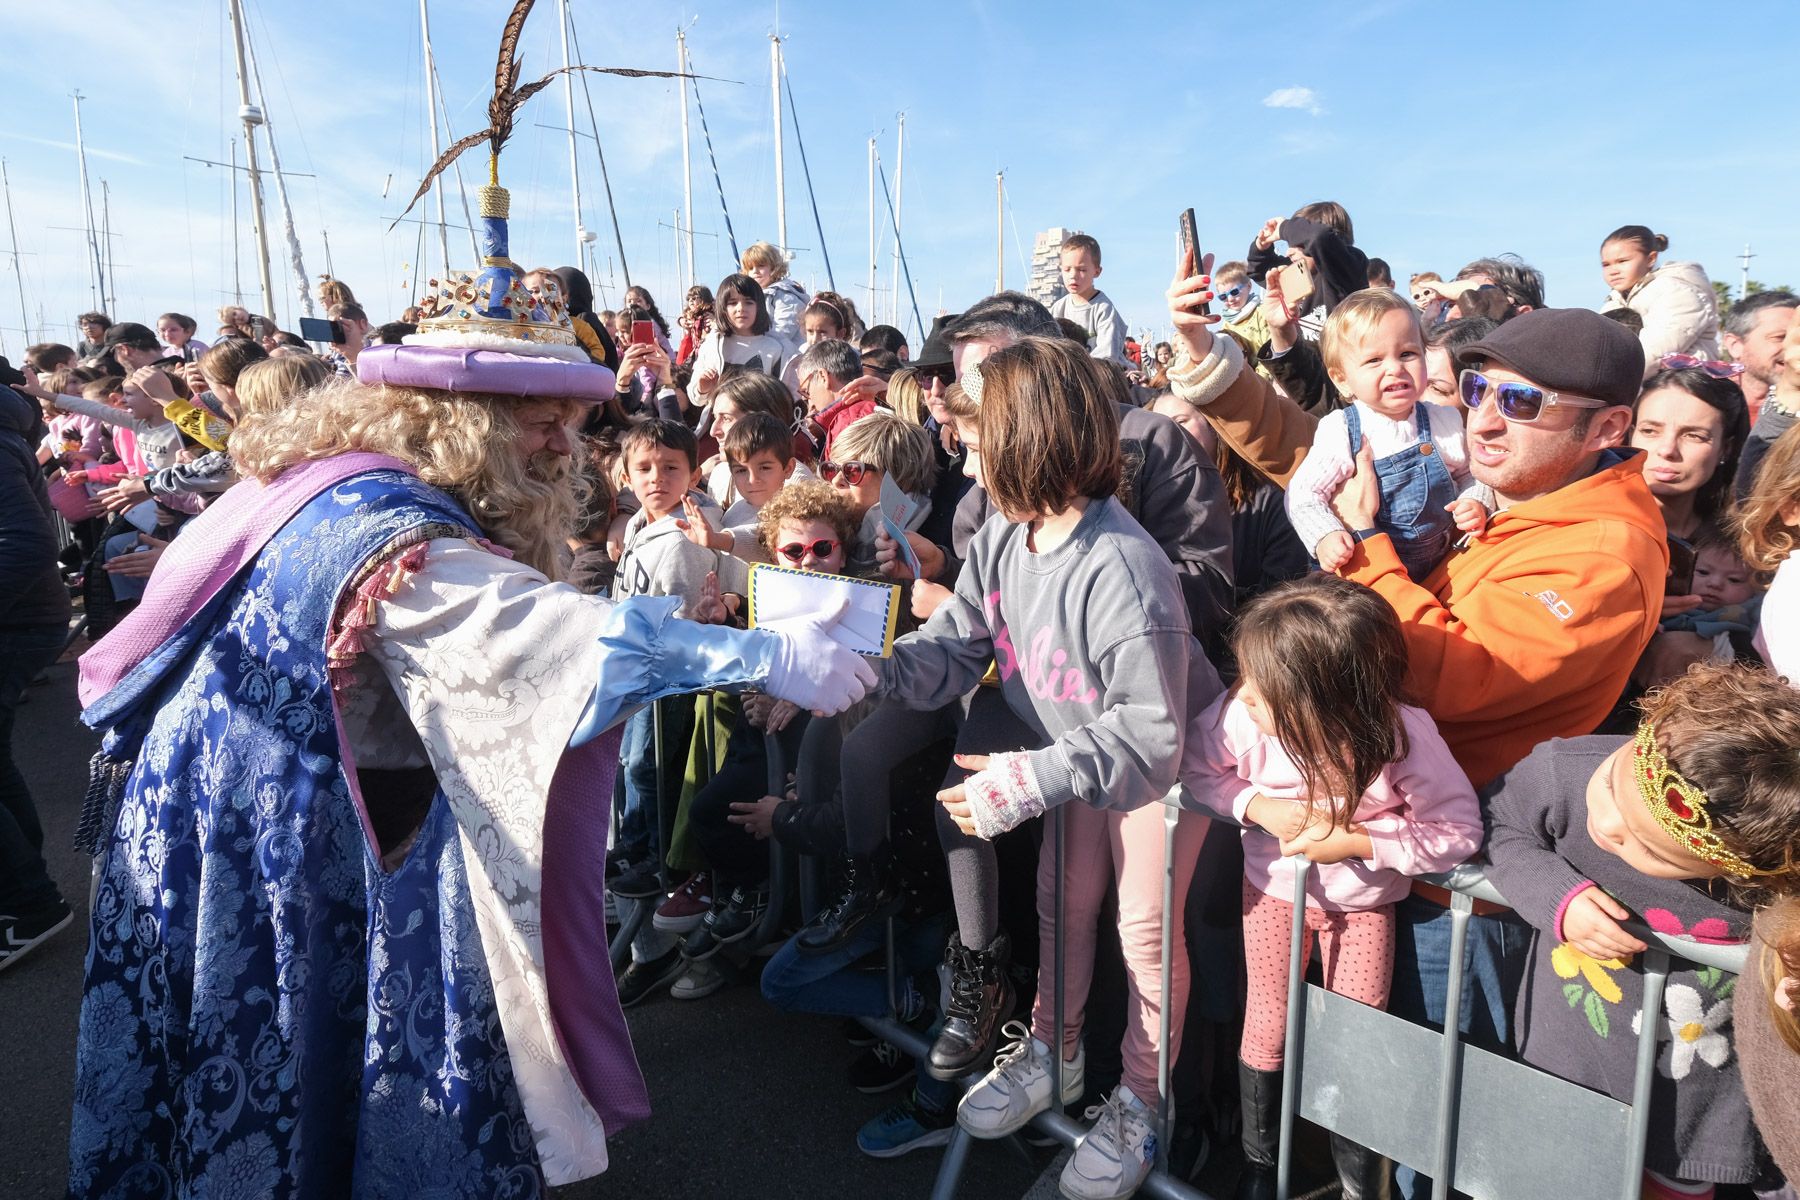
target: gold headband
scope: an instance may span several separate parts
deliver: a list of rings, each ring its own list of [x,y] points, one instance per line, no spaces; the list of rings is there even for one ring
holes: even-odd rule
[[[1634,742],[1634,763],[1636,782],[1647,808],[1664,831],[1686,850],[1719,869],[1742,879],[1776,873],[1757,869],[1724,845],[1716,832],[1705,792],[1676,771],[1656,742],[1654,726],[1646,720],[1640,724]]]

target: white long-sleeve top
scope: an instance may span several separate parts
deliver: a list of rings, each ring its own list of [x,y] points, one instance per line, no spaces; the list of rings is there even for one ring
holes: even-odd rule
[[[1645,378],[1659,370],[1661,357],[1671,354],[1690,354],[1709,359],[1719,358],[1719,314],[1716,294],[1703,268],[1695,262],[1671,262],[1651,272],[1625,295],[1611,292],[1602,306],[1602,312],[1627,307],[1639,313],[1644,322],[1639,337],[1645,354]]]
[[[1345,529],[1331,507],[1331,498],[1356,469],[1344,410],[1335,411],[1318,420],[1313,445],[1292,478],[1285,497],[1288,517],[1303,546],[1311,553],[1325,536]],[[1418,417],[1423,412],[1440,456],[1457,489],[1459,499],[1471,497],[1491,505],[1491,493],[1471,476],[1461,413],[1454,409],[1426,402],[1418,403],[1409,417],[1398,421],[1381,415],[1359,401],[1355,402],[1364,438],[1377,460],[1400,452],[1421,442]]]

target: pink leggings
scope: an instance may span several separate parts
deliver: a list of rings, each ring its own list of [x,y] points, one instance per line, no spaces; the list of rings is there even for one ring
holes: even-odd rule
[[[1260,892],[1246,880],[1243,886],[1243,928],[1248,990],[1240,1059],[1255,1070],[1271,1071],[1283,1068],[1293,905]],[[1392,975],[1396,921],[1393,903],[1362,912],[1331,912],[1308,905],[1305,910],[1305,928],[1318,936],[1326,989],[1381,1010],[1387,1006]],[[1303,946],[1303,964],[1310,959],[1312,937],[1308,936]]]
[[[1153,1105],[1158,1094],[1156,1042],[1161,1013],[1163,920],[1173,923],[1170,1062],[1178,1055],[1189,986],[1189,967],[1183,933],[1183,906],[1209,822],[1205,816],[1183,810],[1178,814],[1174,845],[1174,908],[1163,912],[1163,849],[1166,806],[1155,802],[1130,812],[1099,810],[1074,800],[1061,806],[1065,823],[1064,908],[1067,923],[1064,940],[1065,1004],[1062,1044],[1065,1061],[1077,1054],[1093,972],[1098,917],[1108,885],[1116,877],[1118,884],[1119,929],[1127,975],[1129,1004],[1122,1048],[1123,1078],[1138,1098]],[[1036,885],[1040,934],[1040,972],[1032,1023],[1034,1036],[1051,1046],[1058,1042],[1054,1036],[1056,879],[1053,826],[1046,820]]]

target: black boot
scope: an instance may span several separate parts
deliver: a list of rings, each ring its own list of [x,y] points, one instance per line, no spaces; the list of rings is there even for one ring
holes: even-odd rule
[[[1239,1068],[1244,1168],[1237,1190],[1237,1200],[1272,1200],[1275,1195],[1276,1167],[1280,1133],[1280,1115],[1283,1072],[1254,1069],[1240,1060]]]
[[[1330,1138],[1331,1149],[1341,1185],[1343,1200],[1388,1200],[1390,1192],[1389,1185],[1390,1165],[1388,1160],[1371,1150],[1334,1133]]]
[[[999,932],[987,950],[975,951],[965,947],[956,933],[950,937],[945,957],[951,971],[950,994],[942,1028],[930,1051],[927,1069],[932,1078],[951,1082],[985,1059],[993,1051],[1001,1024],[1011,1011],[1014,996],[1006,972],[1011,947],[1004,932]]]
[[[869,922],[883,920],[897,913],[901,906],[901,896],[890,869],[891,856],[887,844],[883,843],[867,858],[851,856],[847,867],[846,890],[836,901],[821,911],[796,937],[796,947],[802,954],[823,954],[843,949]]]

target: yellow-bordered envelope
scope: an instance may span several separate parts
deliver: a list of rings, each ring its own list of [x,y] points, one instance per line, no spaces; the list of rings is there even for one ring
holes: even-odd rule
[[[831,632],[834,640],[860,654],[887,658],[891,653],[900,610],[901,588],[897,585],[808,571],[781,565],[756,563],[750,566],[748,599],[750,627],[823,612],[846,596],[851,606]]]

